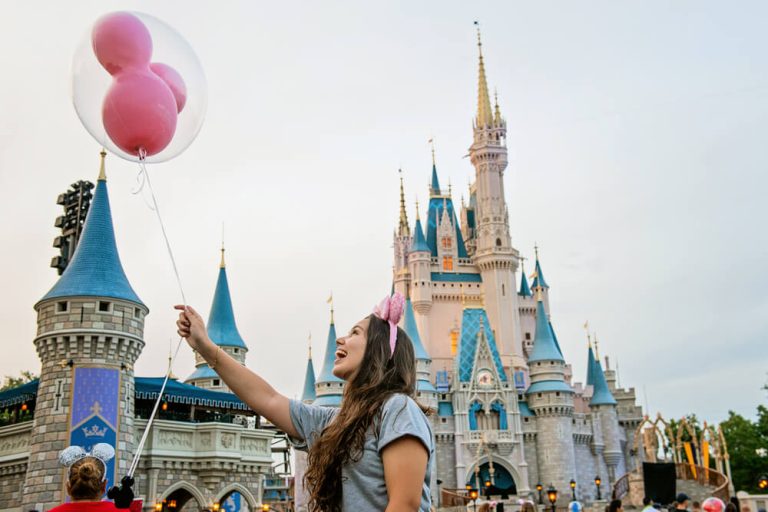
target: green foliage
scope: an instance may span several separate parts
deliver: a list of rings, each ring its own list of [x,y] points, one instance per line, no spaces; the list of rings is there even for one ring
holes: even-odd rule
[[[744,490],[751,494],[759,492],[756,485],[757,478],[761,474],[768,473],[768,457],[759,455],[758,450],[768,448],[768,408],[760,404],[757,409],[758,419],[754,422],[729,410],[729,418],[720,424],[728,446],[730,458],[733,481],[736,490]]]
[[[0,391],[4,391],[21,385],[30,382],[38,377],[30,371],[22,371],[19,377],[5,376],[3,380],[2,386],[0,386]]]

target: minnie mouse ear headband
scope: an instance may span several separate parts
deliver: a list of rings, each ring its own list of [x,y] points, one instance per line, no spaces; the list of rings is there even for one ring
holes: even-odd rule
[[[81,446],[70,446],[61,451],[59,455],[59,460],[60,464],[70,469],[73,464],[86,457],[92,457],[98,459],[104,466],[102,481],[106,480],[107,466],[107,462],[111,460],[115,455],[115,451],[113,447],[106,443],[98,443],[93,446],[91,452],[86,452]]]
[[[394,355],[397,338],[397,326],[402,316],[404,310],[405,300],[403,296],[399,293],[394,293],[393,295],[387,296],[374,308],[373,313],[376,317],[389,323],[390,331],[389,341],[390,351],[390,358]]]

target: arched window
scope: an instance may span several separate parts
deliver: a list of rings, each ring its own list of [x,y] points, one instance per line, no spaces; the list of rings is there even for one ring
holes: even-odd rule
[[[495,429],[502,430],[508,430],[507,416],[505,408],[503,404],[499,401],[495,401],[491,406],[491,411],[495,414],[496,418],[496,425]]]
[[[469,410],[469,426],[470,430],[479,430],[480,420],[484,420],[485,415],[480,402],[476,401],[470,405]]]
[[[501,239],[499,238],[497,238],[496,241],[496,245],[497,247],[501,247],[502,243]]]

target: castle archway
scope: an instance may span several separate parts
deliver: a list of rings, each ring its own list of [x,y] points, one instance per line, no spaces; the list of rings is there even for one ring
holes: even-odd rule
[[[479,460],[476,466],[471,467],[466,476],[466,484],[478,489],[481,495],[508,497],[517,494],[517,488],[516,471],[498,458],[494,457],[492,461],[493,471],[493,476],[491,476],[491,463],[486,456]],[[487,481],[491,485],[486,485]],[[475,470],[479,467],[479,471]]]
[[[232,483],[220,491],[217,496],[215,501],[220,504],[220,510],[224,512],[238,512],[253,511],[257,510],[258,503],[252,493],[244,486],[238,483]]]
[[[163,512],[179,512],[183,510],[186,512],[205,510],[207,504],[203,494],[191,483],[184,481],[179,481],[167,488],[161,496],[160,500]]]

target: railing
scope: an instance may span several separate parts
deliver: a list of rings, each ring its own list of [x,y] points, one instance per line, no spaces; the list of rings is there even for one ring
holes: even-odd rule
[[[470,431],[468,438],[469,442],[477,442],[484,441],[488,443],[496,443],[513,442],[514,440],[513,432],[510,430],[491,430],[487,431]]]
[[[682,480],[691,481],[695,481],[700,485],[706,487],[714,487],[714,489],[710,494],[715,497],[719,498],[725,502],[729,501],[728,479],[725,475],[713,469],[700,466],[693,466],[695,473],[690,464],[684,463],[676,463],[676,478]],[[634,473],[627,473],[621,477],[614,483],[612,495],[614,499],[623,499],[629,492],[629,476]]]
[[[467,491],[463,489],[449,489],[443,488],[441,491],[441,508],[444,507],[465,506],[473,501],[467,494]]]

